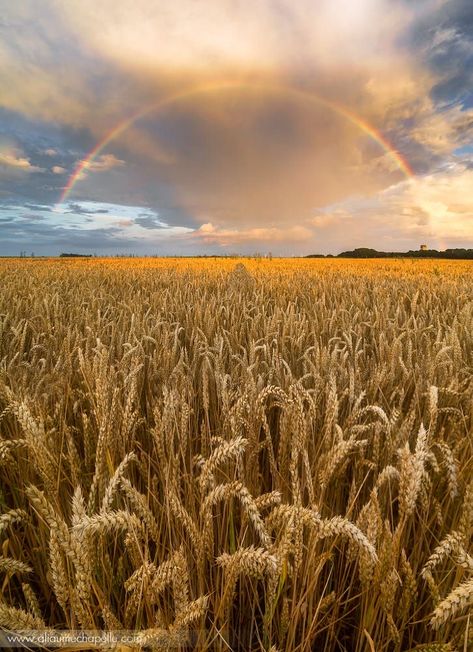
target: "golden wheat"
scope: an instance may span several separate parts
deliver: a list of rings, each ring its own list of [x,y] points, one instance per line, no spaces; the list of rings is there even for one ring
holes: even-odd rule
[[[134,629],[137,645],[174,649],[300,652],[460,650],[471,644],[473,533],[473,266],[469,261],[387,260],[344,260],[120,259],[0,260],[0,572],[1,578],[0,627],[8,629]]]

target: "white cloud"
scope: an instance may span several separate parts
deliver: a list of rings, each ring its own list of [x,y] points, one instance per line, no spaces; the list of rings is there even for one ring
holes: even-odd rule
[[[60,166],[53,166],[51,169],[51,171],[55,174],[63,174],[67,171],[66,170],[64,167]]]
[[[75,226],[85,231],[93,231],[97,229],[110,228],[117,229],[116,237],[121,238],[120,229],[128,237],[133,237],[138,242],[158,242],[163,239],[190,234],[194,232],[192,228],[169,225],[160,219],[158,213],[152,209],[143,206],[125,205],[107,202],[83,201],[77,202],[74,201],[56,205],[53,211],[52,219],[57,222]],[[143,228],[140,223],[144,220],[152,220],[160,228]]]

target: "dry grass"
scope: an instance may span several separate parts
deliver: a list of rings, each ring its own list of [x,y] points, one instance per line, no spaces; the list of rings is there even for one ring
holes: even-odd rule
[[[194,650],[354,651],[467,650],[473,644],[469,616],[473,599],[473,439],[473,265],[468,262],[303,260],[244,261],[244,268],[234,260],[42,260],[0,262],[0,572],[1,578],[0,625],[9,629],[38,628],[138,629],[143,645],[182,647],[190,631]]]

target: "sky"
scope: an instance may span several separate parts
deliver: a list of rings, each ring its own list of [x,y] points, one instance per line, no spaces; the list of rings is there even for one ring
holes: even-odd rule
[[[111,255],[131,253],[140,255],[247,254],[298,255],[332,253],[363,246],[392,251],[417,249],[421,243],[436,249],[473,246],[473,3],[469,0],[172,0],[41,0],[0,0],[0,255],[55,255],[65,252]]]

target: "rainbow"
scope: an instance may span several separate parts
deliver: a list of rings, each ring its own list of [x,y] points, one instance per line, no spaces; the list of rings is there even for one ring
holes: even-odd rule
[[[264,91],[270,93],[283,94],[294,98],[326,107],[349,121],[379,144],[392,159],[407,178],[415,176],[408,162],[400,153],[384,136],[381,132],[359,116],[342,105],[329,100],[310,92],[282,85],[233,81],[219,81],[189,88],[168,96],[138,111],[112,128],[86,155],[75,167],[57,203],[62,204],[68,197],[86,170],[98,155],[106,148],[109,143],[118,137],[137,121],[149,114],[157,112],[166,108],[175,103],[202,94],[235,89],[251,91]]]

